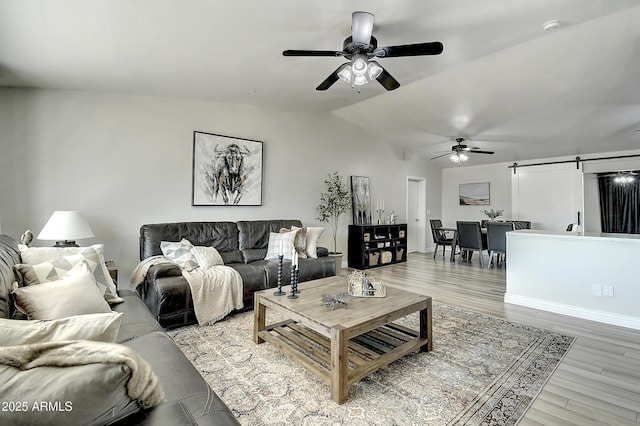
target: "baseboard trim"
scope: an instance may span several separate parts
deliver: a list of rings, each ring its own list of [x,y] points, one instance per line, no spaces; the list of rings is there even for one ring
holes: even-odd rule
[[[575,306],[562,304],[513,294],[505,293],[503,302],[565,315],[579,318],[633,329],[640,330],[640,317],[635,317],[594,310]]]

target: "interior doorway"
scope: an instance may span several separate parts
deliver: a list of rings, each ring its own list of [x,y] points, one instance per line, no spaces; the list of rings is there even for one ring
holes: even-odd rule
[[[413,177],[409,176],[407,180],[406,207],[407,215],[407,252],[426,252],[426,178],[422,177]]]

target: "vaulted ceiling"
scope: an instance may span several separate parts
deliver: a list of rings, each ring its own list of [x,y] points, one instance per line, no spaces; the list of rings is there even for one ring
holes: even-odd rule
[[[465,137],[470,145],[497,152],[493,155],[472,155],[471,164],[606,152],[640,148],[640,91],[640,2],[633,0],[441,0],[306,1],[292,0],[58,0],[52,1],[0,0],[0,86],[10,86],[98,91],[207,100],[313,112],[331,112],[389,140],[406,155],[429,159],[449,149],[456,137]],[[380,46],[436,41],[444,43],[444,52],[438,56],[383,58],[378,60],[402,85],[389,93],[376,81],[355,89],[340,80],[324,93],[314,88],[345,60],[331,57],[282,57],[284,49],[341,50],[343,41],[351,32],[351,12],[363,9],[376,15],[373,33]],[[561,27],[544,32],[543,23],[557,19]],[[446,156],[431,163],[443,167],[451,166]]]

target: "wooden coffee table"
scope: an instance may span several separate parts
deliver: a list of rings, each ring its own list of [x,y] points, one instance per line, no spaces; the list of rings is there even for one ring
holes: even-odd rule
[[[340,404],[347,400],[348,386],[397,359],[415,350],[432,351],[432,298],[391,287],[386,287],[386,298],[358,298],[349,302],[347,308],[330,309],[321,302],[321,296],[325,294],[334,295],[347,289],[347,277],[331,277],[306,282],[299,285],[298,299],[290,299],[286,296],[274,296],[274,288],[255,293],[254,326],[254,340],[256,344],[268,342],[330,384],[332,400]],[[420,312],[420,329],[416,331],[392,322],[416,311]],[[267,310],[280,313],[285,320],[277,323],[266,325]],[[282,289],[289,294],[291,289],[288,285]]]

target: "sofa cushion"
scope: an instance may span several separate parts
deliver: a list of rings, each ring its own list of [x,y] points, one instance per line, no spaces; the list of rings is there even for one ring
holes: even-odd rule
[[[3,424],[56,425],[104,425],[140,410],[137,402],[130,399],[127,394],[126,383],[130,376],[129,370],[121,365],[100,363],[70,367],[59,367],[43,366],[24,371],[12,366],[0,365],[0,393],[5,401],[15,401],[28,406],[27,412],[9,411],[2,413]],[[37,407],[42,402],[59,403],[59,408],[39,411],[32,409],[35,403]]]
[[[299,228],[297,227],[293,227],[296,232],[296,236],[294,240],[294,247],[299,257],[305,258],[307,257],[306,250],[306,227]],[[292,230],[285,228],[280,229],[280,233],[288,232]]]
[[[212,266],[221,265],[225,264],[219,252],[215,247],[205,246],[194,246],[192,249],[192,253],[200,267],[206,269],[210,268]]]
[[[240,250],[256,248],[267,248],[269,240],[269,233],[272,232],[278,233],[282,227],[283,228],[292,229],[292,226],[302,227],[300,220],[265,220],[261,221],[238,221],[237,224],[239,234],[238,241]]]
[[[239,263],[245,263],[245,259],[242,252],[239,250],[230,250],[232,251],[220,252],[221,256],[225,265]]]
[[[14,292],[17,307],[31,319],[56,319],[69,316],[104,312],[108,313],[112,311],[98,287],[92,274],[88,270],[84,272],[55,281],[18,288]]]
[[[160,247],[161,241],[179,241],[183,238],[188,239],[194,246],[211,246],[216,248],[220,253],[239,249],[238,244],[238,230],[234,222],[181,222],[177,223],[145,224],[140,227],[140,261],[148,257],[162,254]]]
[[[306,251],[307,257],[312,258],[318,258],[317,248],[318,250],[318,242],[320,237],[324,231],[324,227],[306,227]],[[291,229],[296,229],[295,227]]]
[[[202,418],[208,418],[213,414],[220,415],[222,424],[238,424],[233,416],[225,405],[211,389],[189,360],[185,357],[183,353],[165,333],[151,333],[123,344],[132,348],[148,361],[158,378],[160,383],[164,390],[167,402],[180,402],[193,416],[197,422]]]
[[[258,260],[263,260],[267,253],[267,248],[261,248],[259,249],[242,249],[242,253],[245,263],[250,263],[254,262]]]
[[[120,343],[157,331],[161,331],[162,328],[137,293],[131,290],[120,290],[119,295],[124,299],[124,303],[112,306],[113,312],[122,313],[123,315],[118,334],[114,342]]]
[[[179,242],[165,241],[161,241],[160,246],[163,255],[186,271],[191,271],[199,266],[194,254],[192,253],[193,245],[189,240],[182,238]]]
[[[56,280],[61,278],[76,265],[82,262],[86,262],[96,281],[101,288],[105,299],[110,303],[118,303],[122,301],[117,295],[116,288],[106,266],[103,253],[104,249],[103,244],[97,244],[87,247],[70,247],[66,248],[44,247],[31,247],[21,246],[21,255],[24,263],[15,265],[27,285],[36,284]]]
[[[283,255],[285,259],[292,259],[293,253],[295,253],[294,244],[296,238],[297,230],[280,233],[269,232],[268,249],[264,259],[277,259],[279,254]]]
[[[71,316],[53,320],[22,320],[0,319],[0,346],[13,346],[51,341],[74,340],[87,340],[109,342],[115,342],[122,319],[122,313],[110,312]]]

